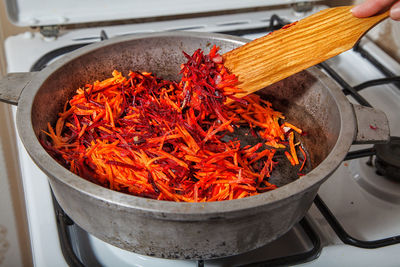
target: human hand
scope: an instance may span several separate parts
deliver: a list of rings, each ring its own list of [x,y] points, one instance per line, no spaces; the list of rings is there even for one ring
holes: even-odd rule
[[[398,0],[366,0],[365,2],[359,5],[358,5],[351,10],[354,16],[362,18],[371,16],[383,11],[390,9],[390,17],[394,20],[400,21],[400,1]]]

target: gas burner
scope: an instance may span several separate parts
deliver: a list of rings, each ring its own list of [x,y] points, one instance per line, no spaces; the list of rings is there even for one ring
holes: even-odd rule
[[[376,154],[375,165],[377,174],[390,179],[394,181],[400,182],[400,137],[391,137],[390,143],[384,144],[378,144],[374,146],[376,150]]]
[[[399,177],[399,167],[396,169],[392,168],[395,162],[400,163],[398,156],[396,162],[394,154],[399,156],[400,148],[400,138],[397,137],[393,138],[389,144],[376,145],[376,154],[377,156],[374,164],[370,164],[372,163],[371,159],[365,158],[356,159],[349,162],[349,168],[357,184],[368,193],[373,195],[378,198],[391,203],[400,204],[400,185],[398,177]],[[394,179],[387,179],[386,176],[388,172],[396,176],[397,174],[397,181]],[[386,166],[383,168],[380,166]]]

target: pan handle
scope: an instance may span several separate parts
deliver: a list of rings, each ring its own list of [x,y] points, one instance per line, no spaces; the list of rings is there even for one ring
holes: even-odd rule
[[[354,140],[353,144],[372,144],[385,143],[389,142],[390,138],[390,132],[389,125],[387,117],[385,113],[379,110],[372,108],[354,104],[352,104],[356,118],[357,124],[357,133]]]
[[[0,101],[15,105],[17,106],[20,95],[25,87],[30,82],[32,78],[35,74],[34,72],[27,72],[25,73],[9,73],[4,77],[0,79]]]

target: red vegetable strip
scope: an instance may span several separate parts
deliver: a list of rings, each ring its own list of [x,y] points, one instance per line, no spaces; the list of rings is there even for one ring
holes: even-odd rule
[[[291,155],[296,165],[300,163],[299,162],[295,148],[294,141],[294,134],[295,133],[291,132],[289,134],[289,145],[291,153]]]
[[[302,171],[304,167],[306,162],[307,156],[305,152],[301,146],[299,146],[299,148],[301,152],[303,155],[303,157],[304,159],[300,168],[299,171]]]

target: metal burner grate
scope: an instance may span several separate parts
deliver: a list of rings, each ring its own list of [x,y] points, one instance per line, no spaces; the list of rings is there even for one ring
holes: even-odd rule
[[[354,49],[354,51],[359,53],[371,63],[383,74],[388,78],[373,80],[368,81],[356,86],[352,87],[336,72],[326,63],[324,62],[318,65],[324,70],[337,82],[341,85],[344,94],[349,95],[349,94],[360,104],[365,106],[372,107],[372,105],[363,97],[359,93],[360,90],[373,86],[393,83],[400,90],[400,76],[396,76],[383,65],[374,57],[361,47],[357,45]],[[319,196],[318,194],[314,201],[314,203],[333,229],[340,239],[346,244],[362,248],[370,249],[383,247],[400,243],[400,235],[387,237],[382,239],[368,241],[356,239],[347,233],[335,216]],[[346,157],[345,160],[355,159],[365,157],[371,157],[369,162],[372,162],[372,156],[376,155],[376,147],[349,152]]]
[[[299,223],[307,237],[312,244],[311,249],[297,254],[275,258],[264,261],[260,261],[243,265],[243,267],[262,266],[286,266],[299,264],[314,260],[318,257],[322,249],[321,241],[318,235],[310,224],[307,218],[303,218]],[[74,249],[71,241],[69,228],[75,225],[74,223],[62,209],[55,198],[52,192],[53,203],[55,209],[58,233],[60,238],[60,243],[64,257],[69,266],[74,267],[84,267],[85,265],[80,259]],[[197,267],[202,267],[206,266],[205,261],[199,260],[197,263]]]

